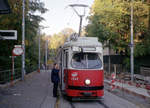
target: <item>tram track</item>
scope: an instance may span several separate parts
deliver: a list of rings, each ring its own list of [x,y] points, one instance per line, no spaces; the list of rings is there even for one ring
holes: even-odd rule
[[[99,104],[105,108],[109,108],[104,102],[100,101],[98,101]]]
[[[75,105],[72,103],[74,102],[68,101],[71,107],[71,108],[75,108]]]

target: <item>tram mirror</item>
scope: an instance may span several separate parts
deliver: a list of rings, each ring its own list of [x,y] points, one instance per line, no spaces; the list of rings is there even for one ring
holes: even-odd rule
[[[80,47],[80,52],[83,53],[83,49],[84,48]]]

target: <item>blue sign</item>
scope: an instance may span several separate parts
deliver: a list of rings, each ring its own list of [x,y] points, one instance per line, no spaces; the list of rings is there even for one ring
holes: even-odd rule
[[[12,11],[11,10],[7,0],[0,0],[0,14],[8,14]]]

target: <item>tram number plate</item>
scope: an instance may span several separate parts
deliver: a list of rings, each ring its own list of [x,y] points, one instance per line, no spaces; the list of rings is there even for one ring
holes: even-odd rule
[[[72,78],[70,79],[72,80],[78,80],[78,77],[74,77]]]

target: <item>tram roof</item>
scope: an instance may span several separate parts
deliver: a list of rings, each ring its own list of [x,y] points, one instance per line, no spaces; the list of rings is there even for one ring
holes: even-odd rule
[[[96,37],[79,37],[75,40],[69,40],[65,42],[63,47],[77,46],[95,46],[96,47],[97,46],[102,47],[102,43],[98,42],[98,38]]]

